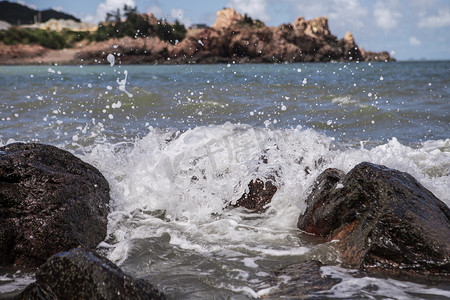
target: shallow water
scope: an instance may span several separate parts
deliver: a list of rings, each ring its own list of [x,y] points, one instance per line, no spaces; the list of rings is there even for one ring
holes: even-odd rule
[[[433,299],[450,298],[450,286],[407,282],[368,276],[339,268],[339,258],[332,244],[324,244],[318,239],[301,234],[296,228],[297,217],[305,208],[304,201],[316,176],[328,166],[348,171],[359,162],[369,161],[410,173],[449,206],[450,166],[450,62],[400,62],[396,63],[349,63],[260,65],[100,66],[52,66],[0,67],[0,146],[15,141],[35,141],[55,145],[71,151],[100,170],[110,183],[112,199],[107,238],[98,248],[127,272],[155,282],[168,294],[181,299],[216,298],[246,299],[262,296],[277,285],[272,279],[274,269],[314,258],[332,267],[322,267],[322,272],[343,279],[342,283],[317,297],[366,299]],[[262,214],[255,214],[242,209],[228,209],[228,204],[241,196],[250,180],[256,178],[275,178],[278,189],[268,210]],[[8,271],[0,280],[0,294],[19,288],[21,278],[28,282],[33,278]]]

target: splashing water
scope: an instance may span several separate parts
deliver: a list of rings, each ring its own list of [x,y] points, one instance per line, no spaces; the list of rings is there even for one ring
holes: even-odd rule
[[[332,243],[322,243],[313,237],[304,235],[296,229],[297,218],[305,208],[305,200],[317,175],[330,166],[348,171],[362,160],[382,164],[411,174],[445,203],[450,204],[450,139],[448,135],[449,116],[442,113],[449,110],[448,64],[358,64],[159,66],[101,66],[80,68],[64,67],[40,67],[0,68],[0,81],[11,87],[0,94],[0,146],[15,141],[34,141],[53,144],[68,150],[100,169],[111,185],[111,212],[108,217],[108,236],[98,249],[128,272],[154,282],[175,298],[192,299],[205,298],[215,295],[219,298],[260,298],[276,286],[272,280],[274,269],[301,261],[315,259],[332,266],[322,267],[323,274],[344,279],[341,283],[316,297],[345,298],[420,298],[448,297],[448,286],[437,286],[356,275],[351,271],[339,268],[339,257]],[[278,189],[267,211],[261,214],[228,207],[247,190],[249,181],[256,178],[273,180]],[[427,82],[410,75],[422,73]],[[118,83],[118,89],[113,88],[111,82]],[[405,91],[397,86],[405,86],[411,90]]]

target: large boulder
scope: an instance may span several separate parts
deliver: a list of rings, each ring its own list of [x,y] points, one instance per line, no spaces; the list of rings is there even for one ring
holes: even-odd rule
[[[166,299],[166,297],[151,284],[145,280],[139,279],[135,279],[125,273],[118,267],[110,261],[93,252],[82,249],[72,249],[71,251],[56,254],[47,260],[39,269],[36,274],[36,282],[31,284],[19,295],[14,299]]]
[[[448,279],[450,275],[450,209],[409,174],[366,162],[356,166],[346,175],[335,169],[326,170],[319,178],[307,200],[307,210],[299,217],[298,226],[303,231],[324,237],[330,240],[338,240],[338,246],[344,266],[393,275],[411,275],[415,277],[438,275]]]
[[[95,248],[106,236],[107,224],[108,204],[110,199],[108,182],[98,170],[68,152],[49,145],[15,143],[0,148],[0,265],[37,266],[56,253],[80,246],[88,248]]]

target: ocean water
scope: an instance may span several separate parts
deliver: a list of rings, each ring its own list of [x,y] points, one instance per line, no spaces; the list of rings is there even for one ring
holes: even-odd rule
[[[245,299],[262,297],[280,284],[272,279],[274,269],[315,258],[325,264],[320,271],[325,275],[341,278],[342,282],[331,289],[314,295],[319,298],[342,299],[450,299],[450,285],[402,281],[341,268],[339,256],[333,245],[303,234],[296,227],[298,217],[305,208],[305,200],[316,176],[330,166],[347,171],[362,161],[369,161],[410,173],[446,204],[450,206],[450,62],[342,63],[311,64],[126,66],[110,60],[111,66],[0,66],[0,146],[16,141],[52,144],[70,151],[103,172],[111,187],[111,212],[108,218],[108,236],[98,249],[128,273],[150,280],[175,299]],[[242,209],[231,209],[227,206],[239,199],[250,180],[274,178],[278,190],[266,212],[258,214]],[[33,272],[24,270],[0,269],[0,297],[12,294],[34,280]]]

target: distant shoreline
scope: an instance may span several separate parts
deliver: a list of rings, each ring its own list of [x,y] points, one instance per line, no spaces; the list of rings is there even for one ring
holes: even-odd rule
[[[61,48],[68,44],[67,37],[76,39],[70,44],[76,47],[56,50],[43,47],[43,45],[53,45],[52,35],[41,45],[35,44],[24,44],[6,45],[0,41],[0,65],[55,64],[99,64],[108,63],[106,57],[112,53],[115,63],[128,64],[201,64],[224,63],[273,63],[347,61],[395,61],[388,52],[375,52],[367,51],[357,45],[352,34],[348,31],[344,38],[339,39],[330,32],[327,17],[320,17],[309,21],[299,16],[293,24],[283,24],[277,27],[266,26],[263,22],[242,15],[230,8],[218,10],[216,22],[210,27],[192,28],[187,30],[179,23],[169,24],[157,19],[152,15],[142,15],[134,13],[133,17],[146,25],[144,32],[134,28],[135,24],[126,21],[103,23],[99,26],[94,40],[67,31],[65,36],[59,36],[52,30],[53,39],[67,39],[56,44]],[[119,28],[128,26],[133,29],[124,36],[111,38]],[[17,33],[11,33],[11,37],[17,37]],[[174,35],[167,36],[168,32]]]

